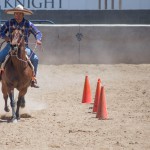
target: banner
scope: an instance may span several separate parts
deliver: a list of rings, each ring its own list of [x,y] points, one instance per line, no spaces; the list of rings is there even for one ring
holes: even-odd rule
[[[31,10],[133,10],[150,9],[150,0],[0,0],[0,5],[1,9],[8,9],[16,7],[18,4],[22,5],[26,8],[30,9]]]
[[[22,5],[26,8],[30,9],[31,10],[97,10],[98,8],[98,1],[100,0],[0,0],[1,8],[2,9],[8,9],[16,7],[18,4]]]

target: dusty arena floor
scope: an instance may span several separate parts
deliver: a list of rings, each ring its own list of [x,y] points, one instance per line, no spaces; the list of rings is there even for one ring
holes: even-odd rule
[[[29,88],[26,98],[26,108],[21,110],[24,117],[17,123],[7,123],[5,119],[10,115],[10,113],[6,114],[3,110],[4,104],[1,93],[0,95],[0,114],[2,118],[0,120],[0,150],[69,150],[150,150],[150,143],[148,139],[150,139],[150,64],[132,65],[118,64],[120,65],[43,65],[39,65],[38,78],[38,82],[41,88],[37,89]],[[107,104],[108,120],[98,120],[95,114],[92,113],[93,104],[81,104],[82,98],[85,75],[89,75],[93,101],[95,96],[96,86],[98,77],[102,80],[102,83],[105,87]]]

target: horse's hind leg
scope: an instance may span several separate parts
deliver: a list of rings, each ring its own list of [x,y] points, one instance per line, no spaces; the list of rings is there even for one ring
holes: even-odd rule
[[[25,90],[21,90],[19,93],[17,104],[16,115],[17,119],[20,119],[20,116],[19,111],[20,107],[25,107],[25,100],[24,95],[26,94],[27,90],[28,89],[23,89]]]
[[[17,103],[16,116],[19,121],[20,117],[20,115],[19,112],[21,106],[22,108],[25,107],[25,101],[24,96],[20,97],[19,96]]]
[[[20,104],[21,108],[24,108],[25,106],[25,99],[23,95],[21,98],[21,100]]]
[[[5,97],[4,95],[5,105],[4,110],[7,112],[11,111],[10,110],[7,104],[8,99],[8,95],[6,95]]]
[[[8,98],[8,96],[6,88],[5,89],[3,85],[2,84],[2,89],[3,97],[5,101],[4,111],[5,110],[7,112],[11,111],[10,110],[7,104]]]

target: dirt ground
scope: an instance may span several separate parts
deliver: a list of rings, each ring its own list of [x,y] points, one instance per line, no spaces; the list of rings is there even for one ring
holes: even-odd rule
[[[41,88],[37,89],[29,88],[26,98],[26,108],[21,110],[24,115],[18,123],[7,123],[6,118],[12,114],[10,113],[6,114],[3,110],[4,104],[2,94],[0,94],[0,150],[58,150],[150,150],[150,144],[150,119],[150,64],[131,65],[129,64],[119,64],[117,65],[39,65],[38,78],[38,82]],[[88,75],[90,81],[93,103],[94,101],[97,81],[99,77],[105,87],[106,95],[108,116],[109,120],[99,120],[96,118],[96,114],[92,113],[93,104],[82,104],[82,98],[85,75]]]

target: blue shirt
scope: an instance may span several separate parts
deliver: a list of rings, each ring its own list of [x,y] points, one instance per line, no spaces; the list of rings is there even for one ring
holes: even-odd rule
[[[27,45],[28,43],[28,39],[31,33],[33,34],[36,39],[37,40],[41,40],[42,38],[42,34],[34,25],[34,24],[24,18],[23,18],[22,22],[18,23],[15,19],[11,19],[11,20],[5,22],[3,26],[1,27],[0,32],[0,36],[3,40],[5,38],[7,33],[8,33],[9,38],[11,39],[12,32],[16,29],[18,29],[23,30],[25,38],[25,41]]]

